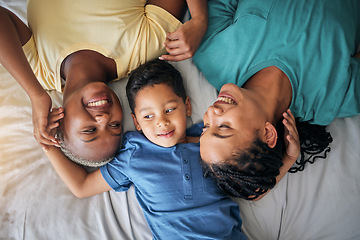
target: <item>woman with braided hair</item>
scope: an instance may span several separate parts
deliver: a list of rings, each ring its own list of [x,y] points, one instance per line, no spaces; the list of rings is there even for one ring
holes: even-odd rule
[[[278,130],[283,128],[281,123],[284,112],[289,108],[298,122],[308,122],[304,129],[314,137],[304,139],[304,132],[299,130],[303,152],[298,168],[291,168],[291,172],[302,170],[306,162],[313,162],[316,157],[305,158],[305,153],[316,154],[323,152],[323,158],[329,150],[328,146],[332,139],[324,129],[335,118],[345,118],[360,114],[360,55],[357,51],[360,41],[360,2],[356,0],[342,1],[336,0],[303,1],[269,0],[252,1],[248,0],[209,0],[209,21],[208,30],[198,50],[193,59],[199,70],[203,72],[208,81],[219,90],[218,100],[210,106],[204,116],[204,131],[200,141],[201,156],[209,171],[217,180],[220,187],[232,196],[248,199],[253,199],[272,188],[279,179],[279,169],[282,164],[283,149],[282,134]],[[319,126],[307,126],[311,124]]]

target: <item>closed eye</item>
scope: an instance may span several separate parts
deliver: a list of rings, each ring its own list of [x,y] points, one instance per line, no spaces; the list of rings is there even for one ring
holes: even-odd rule
[[[222,129],[231,129],[231,127],[227,125],[221,125],[217,128]]]
[[[81,131],[81,133],[86,134],[91,134],[95,133],[97,129],[95,127],[93,128],[85,129]]]
[[[113,123],[110,123],[109,126],[110,128],[117,129],[121,126],[121,124],[117,122]]]

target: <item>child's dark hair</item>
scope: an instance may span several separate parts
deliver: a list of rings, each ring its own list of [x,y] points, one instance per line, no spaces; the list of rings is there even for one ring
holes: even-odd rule
[[[254,200],[274,187],[276,183],[276,177],[280,173],[279,169],[283,164],[282,159],[285,148],[285,143],[283,137],[283,124],[277,123],[277,129],[279,138],[275,147],[271,148],[257,137],[248,149],[241,150],[234,154],[232,158],[221,164],[213,164],[207,165],[203,163],[205,172],[205,176],[209,175],[215,178],[219,187],[227,194],[234,197],[242,198],[248,200]],[[290,168],[289,172],[294,173],[298,171],[302,171],[307,162],[314,163],[315,159],[320,158],[326,158],[326,155],[330,150],[329,144],[333,141],[330,133],[326,131],[325,126],[313,125],[306,123],[297,123],[300,140],[301,152],[301,160],[296,162],[297,166]],[[307,159],[304,154],[308,155]]]
[[[137,93],[145,87],[149,86],[153,86],[157,84],[165,84],[169,86],[177,96],[181,97],[185,102],[186,98],[186,94],[181,75],[172,65],[162,60],[157,59],[150,61],[143,64],[136,69],[131,72],[126,87],[126,92],[130,108],[133,113],[135,108],[135,100]]]

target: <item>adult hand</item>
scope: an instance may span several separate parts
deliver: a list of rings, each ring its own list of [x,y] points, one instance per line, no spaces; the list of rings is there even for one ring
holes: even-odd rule
[[[50,110],[52,103],[50,96],[49,96],[45,91],[40,94],[35,96],[32,96],[31,100],[32,106],[32,115],[34,130],[34,136],[37,142],[43,147],[47,146],[48,145],[53,145],[53,146],[57,145],[57,140],[56,142],[55,136],[53,136],[48,132],[47,131],[48,122],[48,118],[50,111]]]
[[[181,61],[192,57],[195,53],[200,44],[201,41],[207,29],[207,22],[197,19],[191,19],[185,23],[174,32],[170,33],[167,33],[167,38],[164,44],[165,48],[169,55],[163,55],[159,58],[162,60],[173,61]]]
[[[294,117],[289,108],[287,111],[283,113],[284,120],[283,121],[284,127],[285,125],[284,137],[286,149],[286,155],[294,162],[296,161],[300,153],[300,144],[299,135],[296,126],[296,122]]]

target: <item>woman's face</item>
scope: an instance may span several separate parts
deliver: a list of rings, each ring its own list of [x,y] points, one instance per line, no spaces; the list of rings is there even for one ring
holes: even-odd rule
[[[121,138],[122,108],[119,100],[115,93],[105,84],[100,82],[92,82],[77,90],[70,95],[64,102],[64,110],[65,116],[61,123],[64,130],[65,136],[69,149],[77,155],[85,159],[92,160],[97,160],[107,158],[113,154],[119,146]]]
[[[216,164],[223,163],[225,160],[230,158],[236,149],[239,149],[249,147],[251,143],[255,138],[257,132],[262,137],[264,129],[263,126],[265,125],[264,114],[261,113],[260,108],[252,96],[252,94],[248,94],[248,90],[239,87],[233,84],[225,84],[221,89],[217,99],[213,105],[209,107],[203,118],[204,123],[204,127],[202,135],[200,139],[200,153],[204,162]]]

